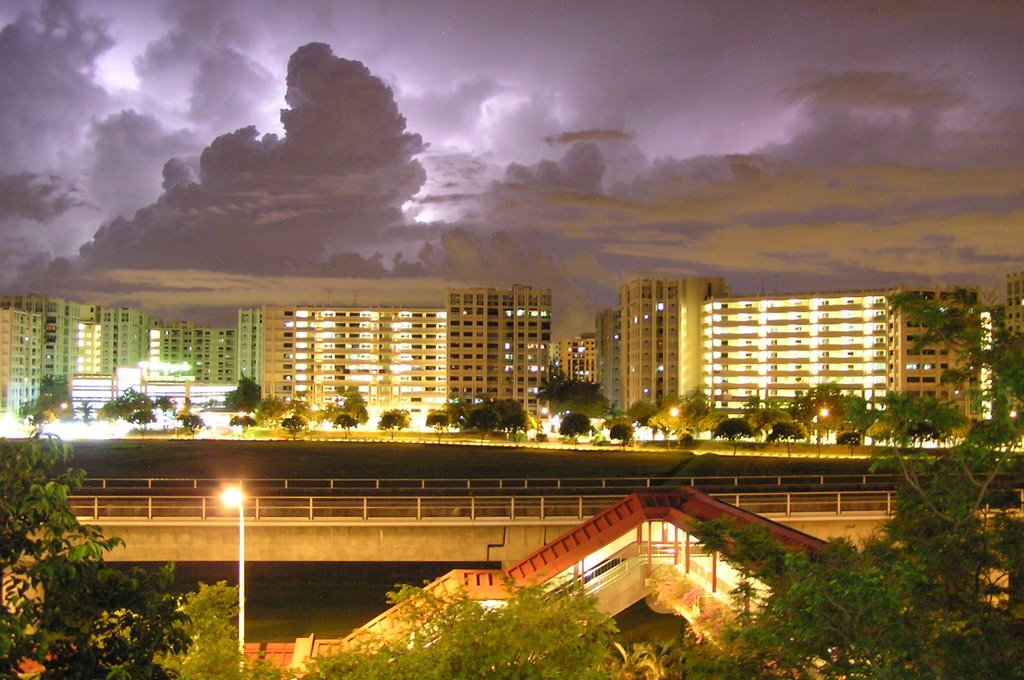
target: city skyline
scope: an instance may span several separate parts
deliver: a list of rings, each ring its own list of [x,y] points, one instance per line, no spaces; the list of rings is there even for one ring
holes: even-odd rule
[[[156,315],[214,325],[230,319],[231,310],[263,304],[424,304],[442,298],[448,286],[508,286],[516,282],[552,288],[556,337],[592,330],[595,311],[616,305],[618,286],[635,277],[723,276],[737,293],[830,290],[944,283],[970,285],[998,294],[1007,273],[1024,269],[1024,82],[1024,52],[1019,44],[1024,7],[1006,3],[900,3],[898,7],[867,9],[859,3],[524,3],[511,8],[494,3],[216,3],[42,2],[25,0],[0,6],[0,51],[7,65],[0,102],[0,240],[6,293],[36,292],[145,309]]]

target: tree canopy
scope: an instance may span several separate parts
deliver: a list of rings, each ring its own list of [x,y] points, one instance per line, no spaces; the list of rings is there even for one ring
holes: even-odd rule
[[[538,396],[541,401],[548,404],[552,413],[578,412],[583,413],[591,417],[600,417],[609,411],[609,401],[601,391],[601,385],[597,383],[567,379],[561,372],[552,367],[548,374],[548,378],[541,387]]]
[[[411,419],[408,411],[401,409],[392,409],[382,413],[378,422],[378,429],[382,431],[388,431],[393,440],[398,431],[409,428],[411,424]]]
[[[609,669],[611,638],[615,629],[611,619],[597,611],[594,600],[573,589],[552,596],[537,588],[518,588],[498,606],[490,606],[471,599],[462,591],[446,595],[437,595],[421,588],[405,586],[390,596],[392,602],[403,603],[403,624],[410,631],[408,635],[381,645],[380,640],[368,639],[359,648],[313,662],[306,677],[311,680],[401,678],[448,680],[452,678],[488,678],[515,680],[570,678],[581,680],[614,677]]]
[[[225,395],[225,405],[230,408],[251,413],[255,412],[260,404],[261,398],[261,387],[254,379],[247,377],[242,377],[239,381],[237,387]]]
[[[0,677],[15,677],[18,666],[27,659],[39,665],[41,678],[103,678],[107,677],[160,678],[170,677],[154,660],[161,655],[183,651],[188,641],[181,628],[184,618],[169,590],[174,575],[170,567],[154,572],[135,569],[124,571],[106,566],[101,558],[121,541],[103,536],[98,527],[80,523],[68,502],[68,495],[80,489],[85,473],[65,468],[71,453],[56,442],[35,440],[23,443],[0,441],[0,570],[4,575],[5,607],[0,607]]]

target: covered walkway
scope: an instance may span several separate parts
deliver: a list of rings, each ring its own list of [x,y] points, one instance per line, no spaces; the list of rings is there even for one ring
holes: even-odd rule
[[[541,586],[551,591],[569,587],[581,587],[596,598],[600,610],[612,616],[651,594],[650,578],[658,567],[665,566],[700,594],[675,610],[693,621],[704,605],[714,599],[724,603],[740,579],[726,556],[707,550],[692,533],[701,523],[721,518],[730,518],[738,525],[759,525],[790,551],[816,552],[822,545],[822,541],[721,501],[690,487],[670,491],[640,492],[629,495],[504,570],[453,570],[424,587],[438,596],[464,590],[471,598],[483,601],[504,599],[508,586]],[[407,632],[400,606],[392,607],[342,640],[318,640],[313,637],[299,639],[289,651],[282,645],[274,645],[274,659],[283,665],[302,666],[307,659],[329,654],[365,636],[387,641]],[[259,645],[249,645],[246,652],[260,654]]]

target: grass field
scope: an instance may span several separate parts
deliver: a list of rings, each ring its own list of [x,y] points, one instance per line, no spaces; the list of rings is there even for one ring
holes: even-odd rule
[[[159,477],[245,479],[268,478],[516,478],[560,477],[655,477],[778,474],[835,474],[867,472],[870,462],[861,458],[768,457],[749,454],[736,456],[711,453],[698,454],[678,449],[590,449],[540,448],[450,444],[320,441],[130,439],[73,443],[72,466],[84,469],[90,477]]]

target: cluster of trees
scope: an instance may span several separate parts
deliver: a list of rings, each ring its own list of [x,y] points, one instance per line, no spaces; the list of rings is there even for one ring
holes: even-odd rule
[[[537,427],[537,422],[525,409],[520,402],[513,400],[490,400],[479,402],[472,402],[453,397],[442,410],[434,410],[427,414],[426,424],[436,431],[439,442],[443,434],[454,429],[465,432],[474,432],[484,436],[498,432],[518,441],[521,435]]]

